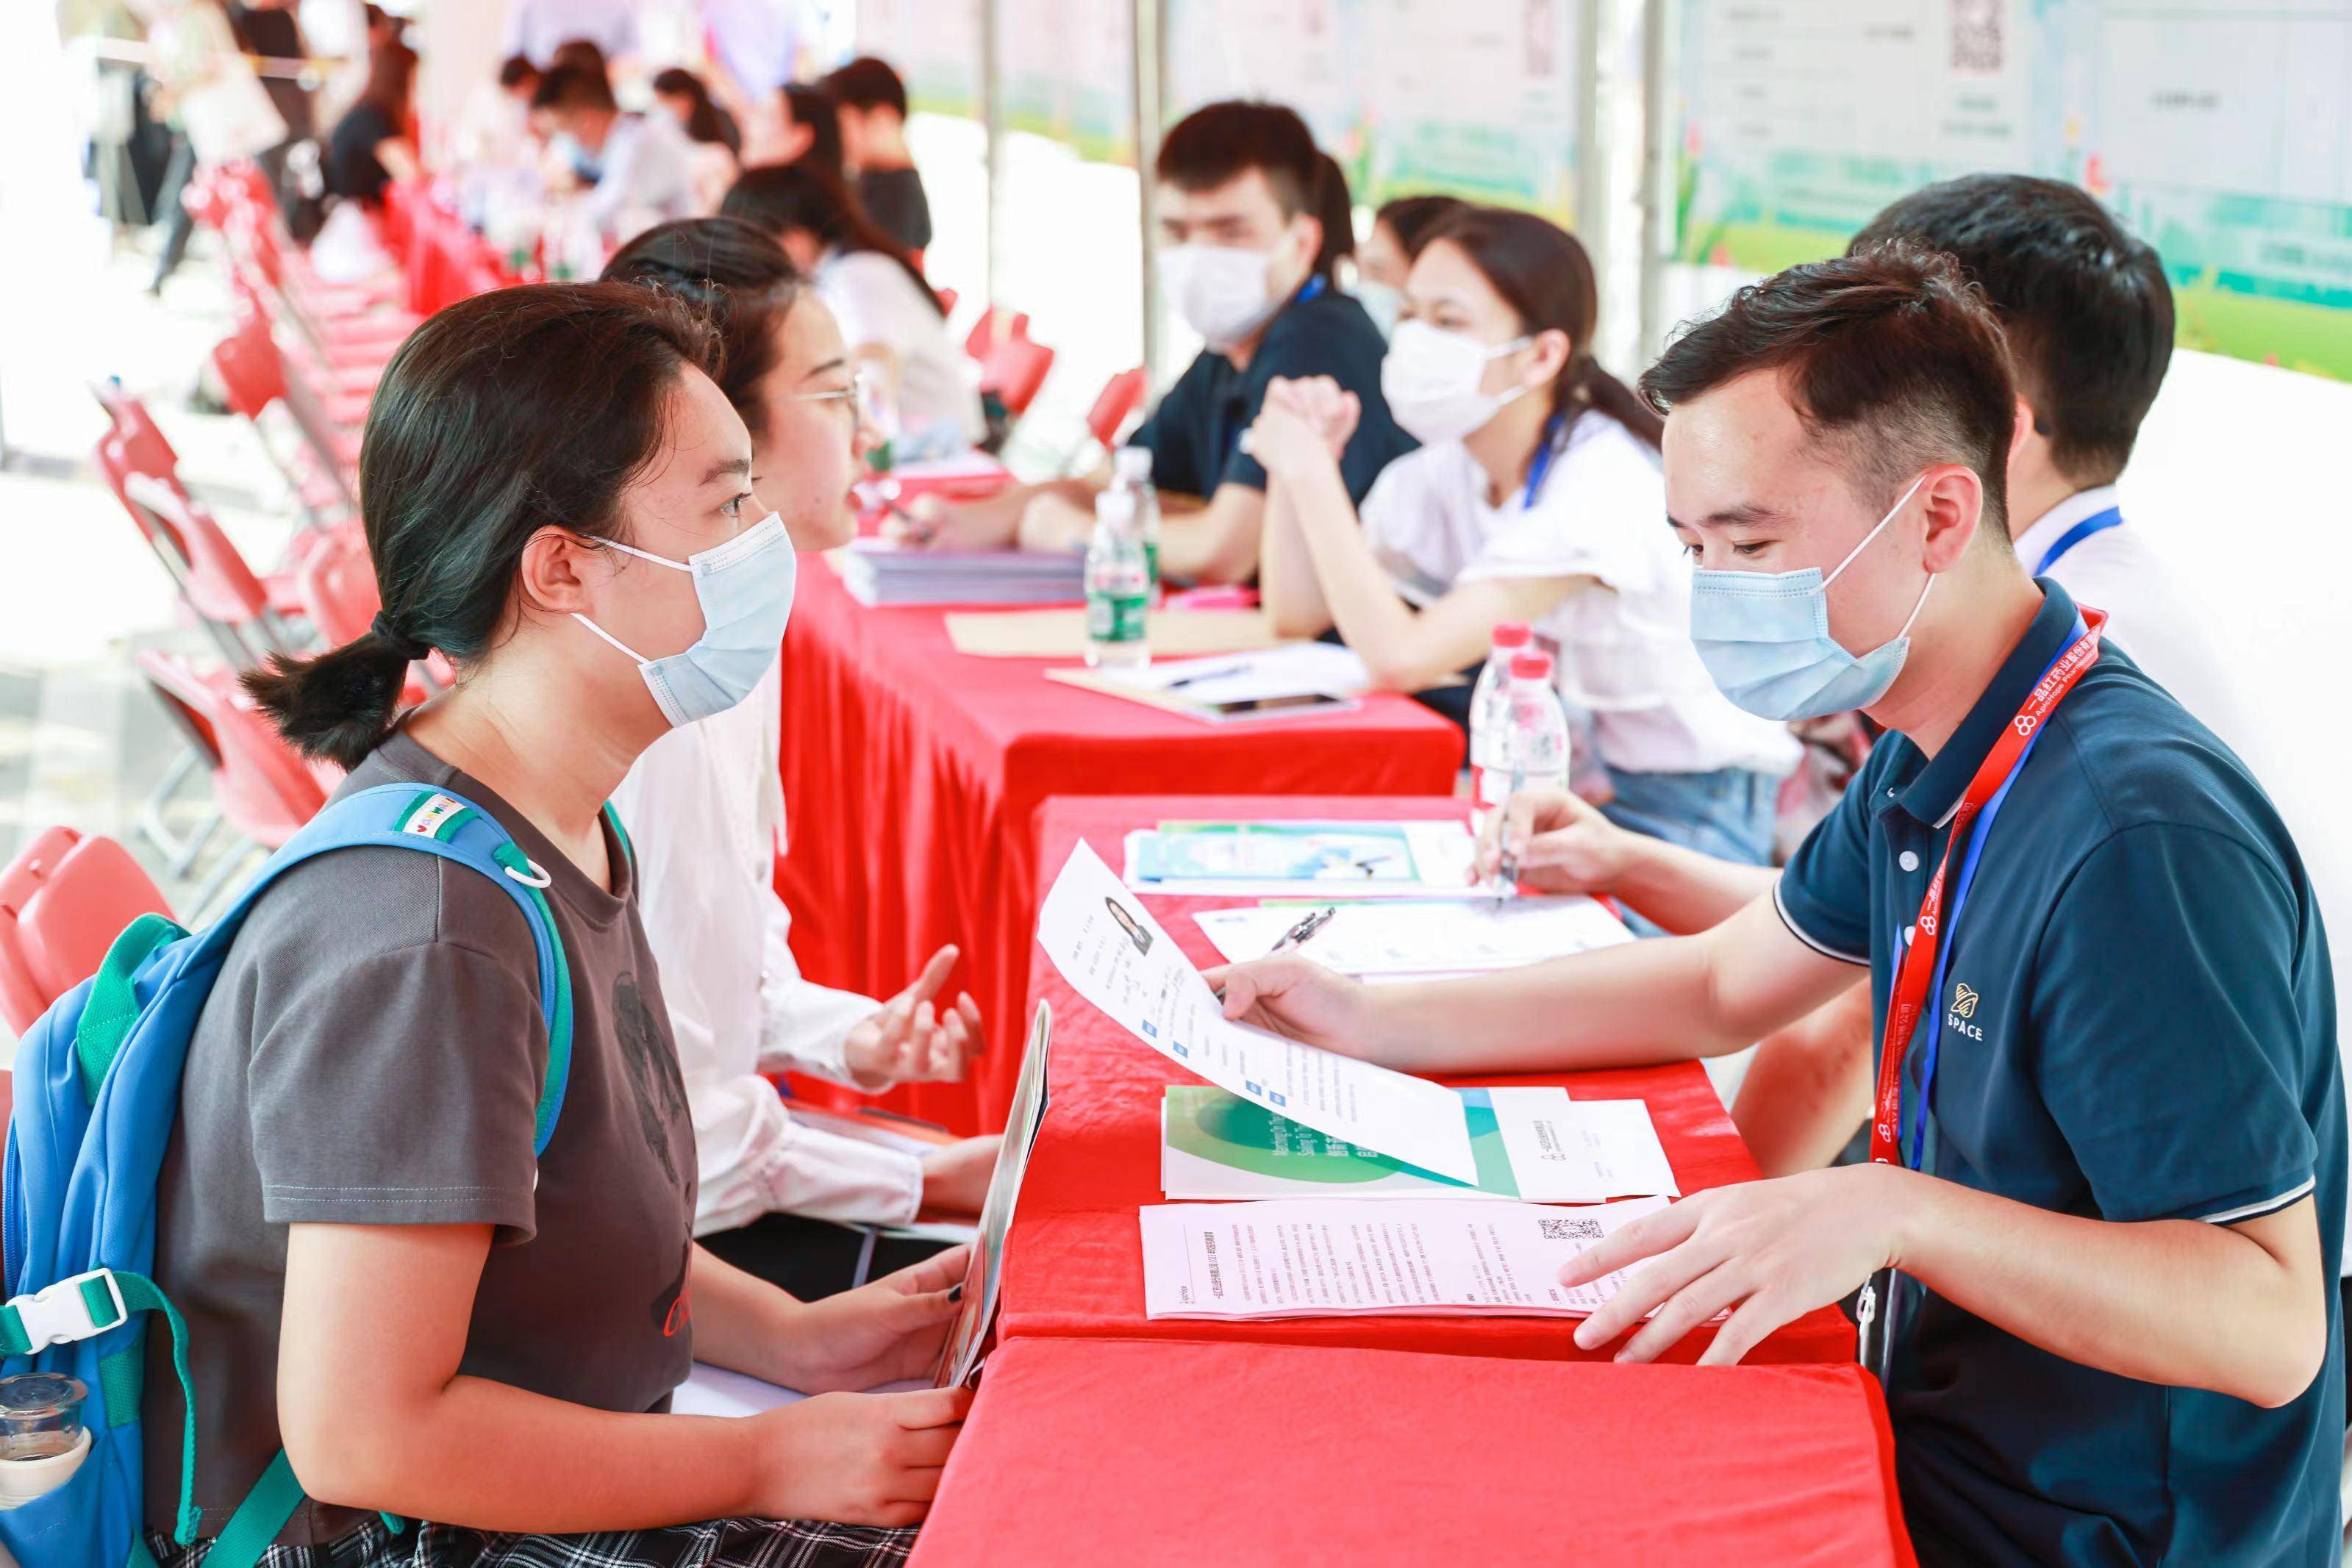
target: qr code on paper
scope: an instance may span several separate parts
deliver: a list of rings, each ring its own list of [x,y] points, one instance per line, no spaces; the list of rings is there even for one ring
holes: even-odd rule
[[[1577,1217],[1538,1217],[1541,1236],[1544,1239],[1596,1241],[1603,1239],[1605,1233],[1601,1223],[1598,1218]]]

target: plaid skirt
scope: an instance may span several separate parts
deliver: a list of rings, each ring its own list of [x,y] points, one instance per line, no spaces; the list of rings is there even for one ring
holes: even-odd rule
[[[917,1534],[914,1527],[889,1529],[805,1521],[734,1519],[648,1530],[569,1535],[489,1533],[425,1522],[396,1536],[373,1520],[331,1545],[273,1545],[260,1559],[259,1568],[893,1568],[906,1560]],[[201,1568],[211,1543],[204,1540],[184,1550],[158,1532],[148,1537],[161,1568]]]

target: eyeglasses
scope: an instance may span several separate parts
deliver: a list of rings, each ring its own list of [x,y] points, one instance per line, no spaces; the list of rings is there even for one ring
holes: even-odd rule
[[[886,436],[895,434],[897,423],[895,408],[889,393],[871,371],[862,366],[852,372],[850,385],[846,388],[791,395],[782,401],[842,402],[847,404],[857,424]]]

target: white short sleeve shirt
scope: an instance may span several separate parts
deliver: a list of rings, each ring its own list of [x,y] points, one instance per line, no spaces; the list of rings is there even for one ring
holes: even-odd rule
[[[1517,578],[1584,578],[1535,623],[1538,637],[1556,649],[1562,696],[1593,715],[1602,760],[1628,772],[1690,773],[1738,768],[1783,776],[1795,767],[1800,749],[1786,727],[1746,714],[1720,695],[1697,657],[1689,635],[1690,567],[1666,520],[1657,455],[1614,419],[1590,412],[1578,420],[1532,497],[1518,490],[1490,505],[1486,475],[1459,440],[1423,446],[1384,468],[1360,510],[1368,541],[1402,596],[1424,608],[1461,583]]]
[[[970,448],[984,434],[979,395],[965,370],[965,358],[950,339],[940,314],[896,259],[877,252],[833,252],[821,260],[814,276],[815,291],[835,317],[845,341],[854,350],[872,343],[888,348],[900,365],[898,411],[908,450],[897,455],[935,455]]]

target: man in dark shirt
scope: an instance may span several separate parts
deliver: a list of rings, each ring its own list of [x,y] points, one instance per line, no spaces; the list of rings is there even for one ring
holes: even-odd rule
[[[1379,384],[1384,341],[1364,309],[1315,268],[1324,250],[1322,224],[1316,214],[1318,152],[1304,122],[1287,108],[1231,100],[1204,106],[1168,131],[1158,157],[1160,288],[1205,345],[1129,443],[1150,451],[1163,514],[1160,569],[1169,579],[1220,583],[1248,582],[1256,573],[1265,502],[1266,473],[1241,445],[1271,380],[1328,376],[1360,401],[1361,415],[1340,462],[1351,498],[1360,501],[1383,465],[1414,445],[1391,418]],[[1011,488],[986,502],[961,508],[919,505],[899,538],[958,547],[1067,550],[1082,547],[1093,528],[1092,499],[1108,480],[1108,466],[1090,478]]]
[[[932,221],[922,180],[913,162],[904,134],[908,102],[903,80],[887,62],[868,55],[853,60],[825,76],[819,84],[836,102],[844,153],[861,203],[877,225],[912,254],[925,251],[932,238]]]

